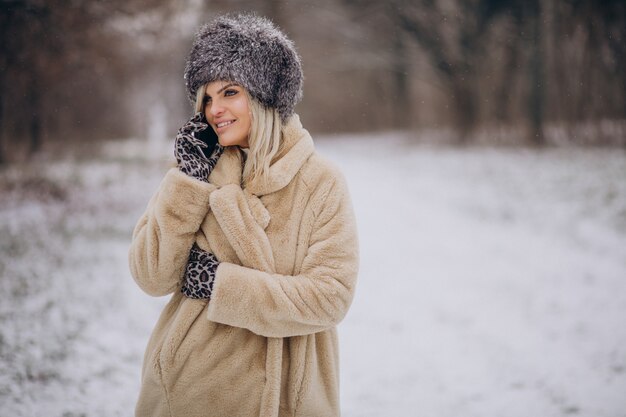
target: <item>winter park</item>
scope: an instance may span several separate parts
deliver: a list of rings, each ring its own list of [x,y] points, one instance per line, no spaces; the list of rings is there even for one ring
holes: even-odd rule
[[[139,287],[129,265],[133,231],[173,166],[191,183],[177,149],[181,127],[193,113],[183,75],[197,28],[224,13],[254,12],[270,19],[294,40],[304,72],[303,97],[294,109],[320,157],[340,170],[348,188],[358,236],[358,276],[347,313],[337,324],[341,416],[510,417],[546,416],[626,417],[626,25],[626,5],[616,1],[390,1],[388,5],[367,1],[282,2],[122,1],[66,6],[55,0],[44,3],[10,1],[0,9],[0,247],[0,416],[133,416],[142,389],[142,370],[149,341],[168,302],[187,295],[150,296]],[[220,102],[235,121],[230,128],[207,115],[221,142],[242,123],[237,108],[214,93],[213,110]],[[269,212],[268,235],[282,218],[272,216],[272,193],[253,199]],[[244,328],[251,339],[220,360],[231,360],[263,336]],[[290,396],[281,391],[279,399],[284,414]],[[247,373],[254,373],[254,364],[234,362]],[[313,287],[322,292],[328,285],[324,275]],[[340,247],[325,256],[334,261],[345,248]],[[182,336],[210,343],[190,330]],[[299,286],[294,303],[308,294]],[[331,262],[327,274],[342,267]],[[209,321],[204,312],[194,321]],[[258,226],[245,229],[254,237]],[[176,353],[188,362],[182,347]],[[207,407],[205,416],[219,415]]]

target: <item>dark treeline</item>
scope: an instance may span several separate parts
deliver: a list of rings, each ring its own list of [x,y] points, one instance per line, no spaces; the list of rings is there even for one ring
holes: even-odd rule
[[[0,161],[32,155],[47,144],[90,142],[106,138],[154,135],[171,136],[192,109],[186,101],[182,76],[185,58],[198,25],[220,12],[255,11],[271,18],[293,38],[302,56],[305,75],[304,101],[296,108],[310,129],[317,132],[358,132],[388,129],[433,129],[450,132],[458,143],[488,140],[540,145],[550,143],[624,144],[626,109],[626,2],[619,0],[391,0],[249,1],[189,1],[123,0],[65,2],[58,0],[0,0]]]

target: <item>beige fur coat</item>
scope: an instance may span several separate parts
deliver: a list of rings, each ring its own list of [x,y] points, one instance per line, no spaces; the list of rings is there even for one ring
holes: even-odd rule
[[[253,416],[338,416],[340,412],[337,325],[345,315],[353,299],[358,268],[358,242],[355,218],[345,179],[338,169],[315,152],[313,141],[295,114],[283,129],[284,148],[271,164],[268,184],[254,182],[241,186],[243,155],[237,147],[227,147],[206,183],[189,177],[173,167],[168,171],[134,230],[129,255],[130,270],[136,282],[147,293],[154,296],[173,295],[161,314],[147,345],[142,373],[142,385],[135,415],[148,417]],[[179,291],[189,252],[194,240],[203,249],[214,253],[221,262],[217,270],[211,301],[185,298]]]

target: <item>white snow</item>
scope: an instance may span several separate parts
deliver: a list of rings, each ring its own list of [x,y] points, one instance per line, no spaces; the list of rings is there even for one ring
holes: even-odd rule
[[[359,227],[361,271],[353,306],[339,328],[340,336],[343,416],[375,416],[492,417],[562,416],[625,417],[626,411],[626,151],[606,148],[558,148],[541,150],[480,147],[454,148],[412,144],[400,134],[367,137],[341,136],[316,139],[317,149],[340,166],[348,180]],[[171,161],[170,142],[157,143],[133,140],[108,144],[99,160],[74,159],[0,170],[0,416],[132,416],[138,390],[143,349],[166,298],[154,299],[139,291],[128,271],[127,252],[133,227]]]

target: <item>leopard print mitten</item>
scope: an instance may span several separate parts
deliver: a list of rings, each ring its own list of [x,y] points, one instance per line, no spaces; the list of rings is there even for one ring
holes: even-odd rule
[[[215,166],[224,149],[218,142],[209,158],[206,158],[202,149],[208,146],[201,140],[193,136],[193,132],[198,132],[208,128],[208,125],[202,121],[202,113],[198,112],[184,125],[178,131],[175,141],[175,148],[174,153],[180,170],[184,173],[201,181],[208,182],[208,177]]]
[[[219,263],[218,259],[212,253],[202,250],[195,242],[191,249],[189,259],[186,268],[181,292],[186,296],[190,298],[201,299],[210,299],[215,278],[215,274]]]

